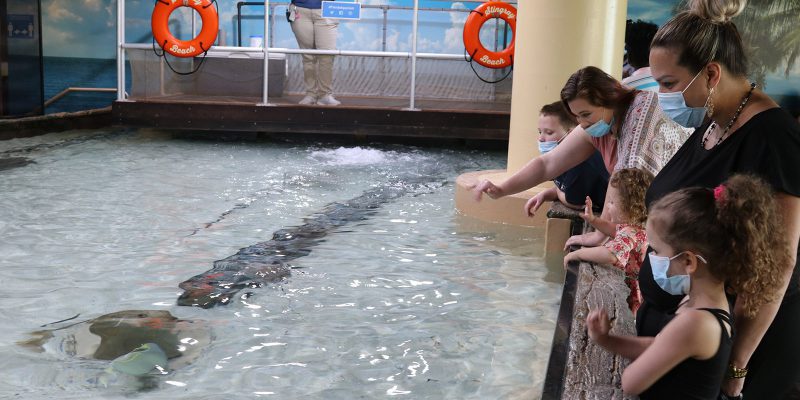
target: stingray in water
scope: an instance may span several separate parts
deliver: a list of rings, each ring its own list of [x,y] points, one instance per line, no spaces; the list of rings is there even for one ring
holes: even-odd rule
[[[69,323],[73,318],[45,325],[52,328],[32,332],[29,339],[19,342],[19,345],[38,352],[50,352],[61,356],[112,361],[112,365],[115,370],[134,375],[141,375],[151,371],[157,366],[162,370],[173,370],[186,365],[198,357],[200,353],[211,341],[210,329],[202,322],[178,319],[165,310],[124,310],[83,321]],[[166,363],[160,362],[166,359]]]
[[[178,286],[185,291],[177,299],[178,305],[207,308],[228,304],[236,293],[246,288],[256,288],[268,283],[278,281],[290,275],[291,266],[287,262],[311,254],[311,249],[322,241],[324,237],[336,229],[347,224],[366,219],[381,206],[437,179],[435,175],[421,175],[417,177],[411,177],[373,188],[356,197],[344,202],[336,202],[328,204],[318,213],[305,219],[301,226],[275,231],[271,240],[240,249],[237,253],[224,259],[215,261],[212,268],[183,282]]]

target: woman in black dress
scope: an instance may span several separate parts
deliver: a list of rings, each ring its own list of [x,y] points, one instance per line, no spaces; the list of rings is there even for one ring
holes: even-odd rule
[[[699,186],[713,188],[735,173],[750,173],[761,177],[772,187],[788,235],[787,242],[794,258],[783,269],[782,284],[774,288],[776,300],[761,307],[755,317],[749,319],[741,313],[741,305],[747,302],[744,295],[737,297],[734,309],[735,334],[728,375],[722,387],[723,393],[730,396],[744,395],[748,399],[783,399],[800,378],[800,295],[797,258],[800,230],[800,124],[747,79],[747,61],[741,37],[731,18],[744,10],[745,0],[692,0],[688,10],[677,15],[660,28],[651,45],[650,60],[651,70],[660,87],[659,101],[665,112],[681,125],[698,128],[659,173],[648,191],[647,200],[649,204],[666,194],[685,187]],[[637,331],[640,336],[655,336],[669,319],[683,295],[663,291],[654,280],[649,260],[645,258],[639,277],[643,303],[637,314]]]

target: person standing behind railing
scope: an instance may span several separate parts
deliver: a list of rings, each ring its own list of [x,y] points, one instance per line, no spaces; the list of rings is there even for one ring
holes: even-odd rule
[[[287,18],[290,23],[293,32],[301,49],[335,50],[336,44],[338,21],[322,17],[321,0],[293,0],[288,9]],[[306,95],[298,104],[305,105],[314,105],[312,104],[335,106],[341,104],[333,95],[333,71],[334,55],[322,55],[302,54],[304,78],[304,83]]]

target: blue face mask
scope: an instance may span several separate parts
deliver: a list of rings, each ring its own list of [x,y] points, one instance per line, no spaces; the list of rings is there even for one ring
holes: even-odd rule
[[[690,279],[689,275],[683,275],[667,276],[667,272],[669,268],[671,261],[684,253],[679,253],[672,257],[658,256],[651,253],[648,255],[650,261],[652,273],[655,281],[664,291],[673,295],[682,295],[688,293],[690,286]]]
[[[701,107],[688,107],[685,102],[684,93],[702,72],[702,69],[692,80],[683,91],[679,92],[663,93],[659,92],[658,97],[661,108],[667,116],[682,126],[688,128],[695,128],[701,126],[706,115],[707,110],[705,106]]]
[[[545,154],[554,149],[559,142],[560,141],[547,141],[541,142],[541,140],[538,144],[540,154]]]
[[[614,122],[613,116],[610,123],[605,122],[604,118],[602,118],[584,130],[591,136],[597,138],[604,136],[610,132],[611,126]]]

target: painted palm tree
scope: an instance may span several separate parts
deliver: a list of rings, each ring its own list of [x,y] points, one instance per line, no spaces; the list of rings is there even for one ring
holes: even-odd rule
[[[751,71],[754,79],[762,84],[766,75],[770,73],[781,72],[788,76],[800,55],[800,0],[750,0],[746,9],[735,21],[743,37],[751,47]]]
[[[743,13],[734,19],[742,37],[750,48],[750,63],[751,77],[763,87],[767,75],[772,73],[781,72],[788,75],[794,66],[800,53],[800,0],[749,0]],[[678,0],[673,7],[673,14],[686,9],[688,0]]]

